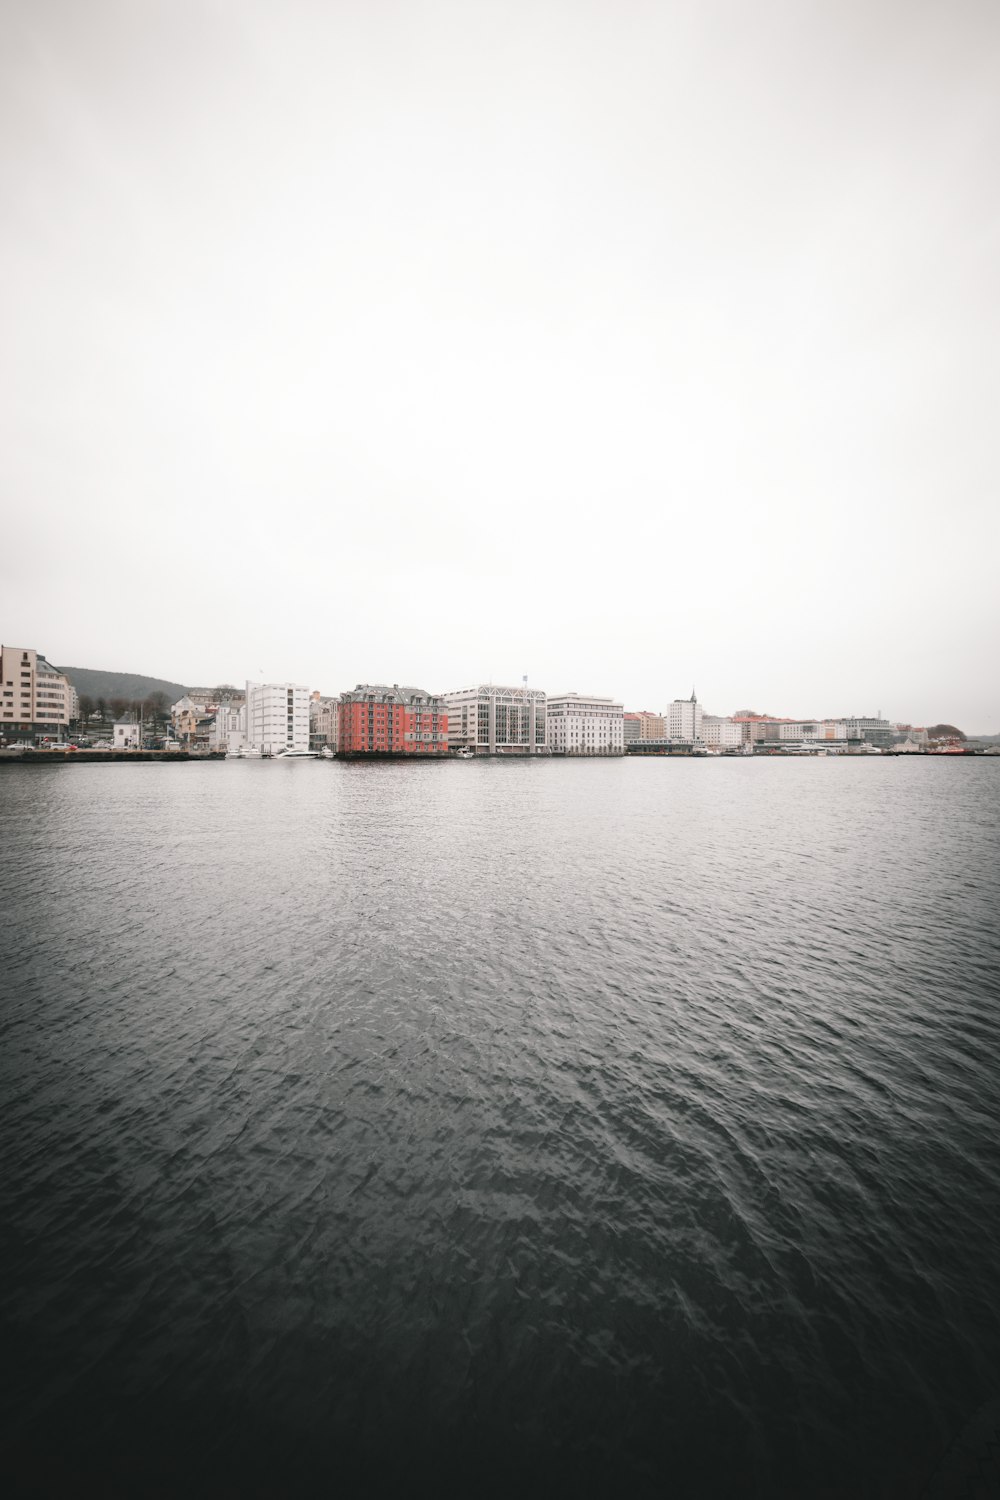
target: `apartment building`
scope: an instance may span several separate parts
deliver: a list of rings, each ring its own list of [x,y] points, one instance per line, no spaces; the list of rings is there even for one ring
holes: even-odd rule
[[[309,747],[309,688],[300,684],[288,683],[256,683],[248,681],[246,685],[246,745],[251,749],[267,756],[289,749],[307,751]]]
[[[235,754],[242,751],[246,743],[246,707],[245,702],[236,703],[227,702],[219,704],[209,724],[207,741],[209,748],[223,751],[228,754]]]
[[[670,704],[667,713],[667,738],[688,742],[700,741],[702,737],[703,710],[697,699],[693,688],[690,699],[675,699]]]
[[[537,755],[549,753],[547,738],[547,698],[545,692],[527,687],[511,687],[484,684],[443,694],[448,714],[449,742],[453,750],[469,750],[478,755]]]
[[[24,740],[64,738],[75,696],[68,678],[48,663],[45,657],[34,649],[0,645],[0,736],[7,739]]]
[[[575,693],[566,693],[547,697],[547,731],[549,748],[552,754],[580,756],[607,756],[624,754],[624,706],[611,698]]]
[[[358,684],[354,690],[341,694],[338,707],[337,754],[344,758],[366,757],[440,756],[448,753],[449,723],[447,706],[443,699],[417,687],[379,684]]]
[[[740,748],[744,742],[744,726],[742,721],[738,721],[726,716],[703,714],[702,718],[701,737],[707,747],[722,749]]]
[[[322,695],[315,691],[310,698],[310,749],[316,750],[328,749],[336,752],[339,742],[339,699]]]
[[[661,740],[667,737],[666,720],[664,716],[648,711],[637,711],[624,714],[624,738],[627,743],[639,740]]]

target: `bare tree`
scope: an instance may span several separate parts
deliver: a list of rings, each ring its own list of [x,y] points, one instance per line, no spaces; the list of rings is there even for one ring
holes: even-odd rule
[[[86,694],[78,695],[78,714],[80,723],[86,727],[95,710],[95,701],[90,695]]]

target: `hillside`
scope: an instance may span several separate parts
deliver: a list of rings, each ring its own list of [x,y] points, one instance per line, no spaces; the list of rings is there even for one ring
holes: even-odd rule
[[[79,695],[88,695],[95,700],[102,698],[108,701],[114,698],[125,698],[131,702],[143,699],[156,692],[164,692],[172,704],[185,694],[186,687],[178,683],[139,674],[60,666],[56,669],[68,676]]]

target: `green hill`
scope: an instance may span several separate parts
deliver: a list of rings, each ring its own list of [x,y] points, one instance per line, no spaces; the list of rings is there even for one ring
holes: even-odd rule
[[[143,699],[156,692],[164,692],[172,705],[188,691],[183,684],[140,674],[61,666],[56,669],[63,673],[70,679],[78,694],[89,696],[95,700],[102,698],[108,701],[114,698],[125,698],[131,702]]]

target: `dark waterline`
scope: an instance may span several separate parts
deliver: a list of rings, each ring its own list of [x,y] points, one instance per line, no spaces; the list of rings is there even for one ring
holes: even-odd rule
[[[100,1481],[111,1493],[436,1487],[454,1493],[862,1496],[917,1493],[952,1435],[1000,1386],[1000,1171],[998,1082],[1000,763],[806,761],[466,763],[435,766],[292,764],[5,768],[0,783],[0,903],[3,931],[1,1218],[5,1460],[66,1490]]]

